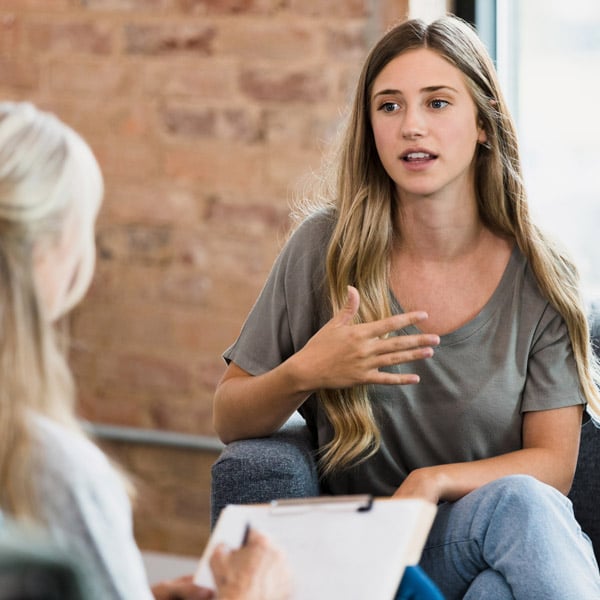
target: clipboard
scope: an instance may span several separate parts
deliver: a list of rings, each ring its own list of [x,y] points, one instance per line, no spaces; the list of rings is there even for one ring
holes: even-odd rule
[[[375,499],[367,495],[351,495],[274,501],[270,504],[228,505],[221,513],[194,576],[195,583],[214,589],[214,582],[208,560],[217,544],[224,543],[233,549],[242,545],[248,526],[268,536],[286,555],[293,579],[294,600],[392,600],[395,596],[406,566],[417,564],[437,510],[435,504],[419,499]]]

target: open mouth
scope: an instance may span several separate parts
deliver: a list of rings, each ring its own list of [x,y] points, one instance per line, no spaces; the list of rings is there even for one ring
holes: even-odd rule
[[[419,162],[424,162],[438,158],[437,155],[433,154],[423,151],[414,151],[410,152],[404,154],[400,157],[403,161],[412,163]]]

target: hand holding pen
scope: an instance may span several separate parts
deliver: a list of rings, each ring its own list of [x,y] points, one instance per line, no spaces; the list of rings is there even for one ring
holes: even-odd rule
[[[291,596],[291,576],[284,556],[266,537],[257,531],[247,526],[241,546],[235,550],[228,549],[224,544],[217,546],[210,560],[210,564],[220,600],[288,600]]]

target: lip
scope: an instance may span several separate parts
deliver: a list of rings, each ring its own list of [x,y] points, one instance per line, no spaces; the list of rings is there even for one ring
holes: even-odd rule
[[[418,171],[426,169],[434,163],[437,159],[438,155],[425,148],[417,147],[419,148],[410,148],[401,153],[398,157],[407,170],[414,171]]]

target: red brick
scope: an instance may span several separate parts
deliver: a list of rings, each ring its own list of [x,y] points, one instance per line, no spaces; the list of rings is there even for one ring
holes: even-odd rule
[[[179,401],[171,399],[170,403],[165,403],[163,397],[159,397],[150,403],[149,412],[154,427],[164,430],[205,435],[215,435],[212,426],[212,399],[213,391],[203,399],[195,395],[186,401]]]
[[[163,11],[175,8],[177,0],[85,0],[85,7],[89,10],[114,11]]]
[[[144,88],[146,93],[155,96],[187,96],[217,100],[230,100],[237,92],[237,60],[233,58],[224,59],[215,57],[208,59],[200,57],[194,57],[193,62],[172,61],[146,64],[143,65]]]
[[[123,180],[130,182],[147,183],[157,176],[160,171],[160,150],[156,144],[150,143],[148,139],[131,140],[119,144],[117,139],[111,137],[105,141],[97,142],[92,138],[88,137],[88,141],[93,142],[93,148],[106,178],[114,183]]]
[[[190,224],[199,221],[200,200],[194,192],[174,185],[170,182],[163,184],[157,183],[151,186],[138,184],[125,183],[113,186],[109,180],[106,189],[105,198],[100,215],[103,223],[116,224],[137,223],[151,225],[174,225],[184,223]]]
[[[73,6],[73,0],[2,0],[0,6],[4,10],[19,10],[23,11],[34,10],[55,11],[62,11]]]
[[[289,10],[295,13],[303,14],[321,18],[363,18],[371,15],[373,3],[369,0],[346,0],[342,2],[324,2],[321,0],[287,0],[286,4]]]
[[[133,23],[126,25],[124,33],[125,37],[125,51],[130,54],[159,55],[167,55],[177,53],[190,53],[204,55],[211,54],[213,42],[216,32],[215,27],[198,22],[194,23],[150,24],[144,25]]]
[[[181,10],[187,13],[196,14],[240,15],[246,13],[251,13],[270,14],[276,11],[281,5],[281,0],[177,0],[177,3]]]
[[[68,94],[75,95],[88,95],[92,97],[104,99],[111,96],[118,97],[131,92],[135,79],[135,74],[130,71],[126,65],[112,61],[95,60],[91,59],[70,58],[68,59],[52,60],[48,68],[47,76],[50,89],[53,94],[62,95]]]
[[[192,268],[178,266],[170,269],[162,275],[161,279],[157,286],[157,292],[162,300],[172,303],[182,304],[186,304],[200,308],[206,304],[206,298],[211,288],[211,280],[206,274]]]
[[[234,235],[238,234],[251,237],[259,237],[283,231],[288,222],[288,210],[284,207],[278,207],[272,204],[241,204],[224,201],[217,197],[213,197],[207,204],[205,211],[205,219],[210,226],[221,227],[225,224],[229,232]]]
[[[19,49],[21,37],[21,22],[14,13],[7,12],[5,13],[0,13],[0,55],[11,56],[15,54]]]
[[[230,142],[226,144],[222,143],[183,145],[172,145],[164,150],[164,174],[178,182],[186,182],[209,187],[218,186],[225,190],[233,189],[247,193],[252,193],[264,189],[264,153],[261,148],[246,146]]]
[[[0,59],[0,86],[7,87],[12,87],[20,89],[35,89],[39,84],[39,70],[38,66],[30,61],[18,59]]]
[[[317,55],[321,48],[321,37],[320,30],[314,27],[314,23],[306,22],[299,23],[290,19],[271,18],[265,19],[247,19],[231,22],[221,28],[215,43],[215,52],[225,56],[230,55],[242,57],[246,63],[251,60],[264,59],[278,61],[301,60],[307,60]]]
[[[211,138],[252,143],[261,141],[264,137],[264,126],[261,112],[249,109],[243,106],[236,108],[227,104],[227,108],[174,104],[170,104],[161,109],[161,119],[167,132],[178,137],[189,138]]]
[[[89,374],[75,371],[75,375],[78,391],[77,413],[81,418],[93,422],[133,427],[150,427],[150,419],[146,417],[145,401],[130,394],[111,398],[102,393],[89,389]]]
[[[314,172],[318,171],[322,163],[322,154],[318,148],[304,150],[285,146],[269,146],[265,163],[265,174],[267,186],[273,190],[278,190],[283,197],[294,197],[310,182]]]
[[[172,240],[173,236],[172,227],[162,226],[153,226],[130,224],[119,226],[115,225],[98,228],[97,237],[98,254],[104,259],[127,261],[138,261],[157,264],[165,264],[171,262],[174,257]]]
[[[82,307],[85,315],[89,306],[123,305],[130,298],[134,297],[140,302],[155,302],[158,298],[158,290],[157,279],[162,277],[162,271],[151,265],[137,263],[133,264],[129,263],[125,266],[117,265],[115,261],[103,259],[100,255],[97,262],[97,267],[93,280]]]
[[[217,386],[223,375],[227,365],[221,356],[217,356],[209,358],[199,361],[198,376],[199,384],[206,389],[214,394]],[[222,351],[226,351],[224,347]]]
[[[256,100],[270,102],[305,102],[314,103],[318,101],[326,101],[330,93],[327,76],[322,69],[305,70],[275,69],[271,67],[248,67],[242,70],[240,77],[240,88],[248,97]]]
[[[290,111],[286,106],[268,107],[265,113],[266,141],[269,145],[283,145],[294,139],[294,147],[304,149],[311,149],[322,148],[334,139],[339,126],[340,112],[339,107],[325,108],[327,109],[313,107],[303,110]]]
[[[113,356],[112,364],[106,365],[107,369],[103,374],[108,378],[115,378],[123,385],[124,389],[134,389],[138,392],[146,390],[177,393],[181,394],[190,391],[192,382],[192,374],[179,364],[165,359],[151,356],[127,354]]]
[[[366,56],[368,50],[368,46],[366,32],[362,23],[351,23],[342,28],[328,28],[326,31],[326,47],[329,54],[339,60],[349,61],[360,61],[361,63]]]
[[[34,52],[55,53],[72,53],[109,54],[113,48],[113,30],[108,23],[101,23],[89,21],[66,21],[53,20],[51,21],[33,21],[25,23],[25,33],[29,46]]]
[[[199,137],[214,137],[216,130],[216,118],[215,109],[206,107],[194,108],[168,106],[161,109],[161,120],[167,132],[173,135],[192,138]]]

